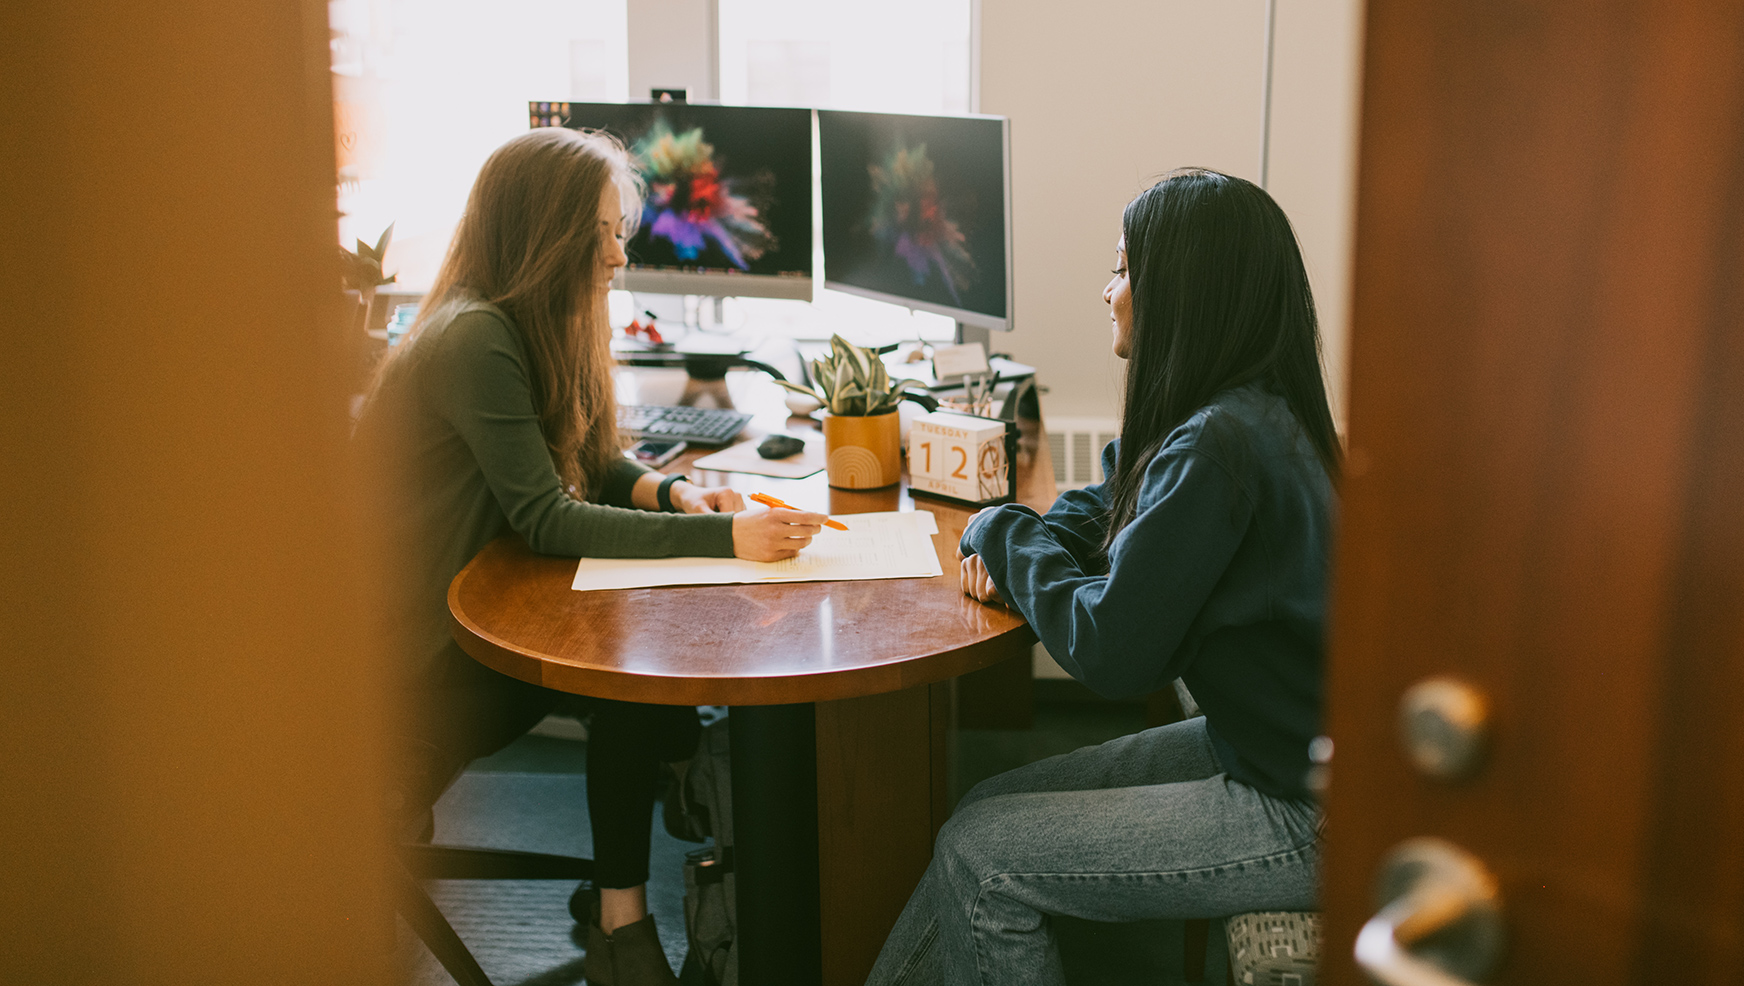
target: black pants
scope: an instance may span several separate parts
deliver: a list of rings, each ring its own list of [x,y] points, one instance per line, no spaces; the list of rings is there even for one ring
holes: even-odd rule
[[[471,760],[494,753],[524,734],[560,704],[591,715],[587,753],[587,797],[594,844],[595,884],[607,888],[630,888],[647,882],[653,805],[659,792],[660,764],[689,758],[696,748],[701,728],[694,707],[650,705],[570,695],[523,682],[482,666],[453,647],[445,651],[435,682],[408,690],[403,716],[410,752],[405,757],[412,808],[425,811]]]

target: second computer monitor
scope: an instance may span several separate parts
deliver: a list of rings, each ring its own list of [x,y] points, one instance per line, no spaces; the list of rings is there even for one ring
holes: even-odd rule
[[[605,130],[625,142],[646,185],[646,199],[638,231],[626,248],[630,258],[622,286],[632,290],[663,293],[810,299],[812,295],[812,191],[810,110],[802,109],[721,106],[678,103],[535,103],[529,104],[532,125]]]
[[[996,117],[935,117],[820,110],[818,114],[823,208],[822,225],[826,287],[950,316],[965,324],[1000,330],[1011,328],[1010,213],[1007,119]]]

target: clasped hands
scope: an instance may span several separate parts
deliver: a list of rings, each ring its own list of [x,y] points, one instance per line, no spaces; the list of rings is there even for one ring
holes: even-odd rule
[[[985,562],[976,554],[965,556],[958,550],[960,587],[965,594],[981,602],[989,604],[1006,605],[992,579]],[[965,532],[972,526],[981,515],[997,508],[989,506],[973,515],[965,526]]]

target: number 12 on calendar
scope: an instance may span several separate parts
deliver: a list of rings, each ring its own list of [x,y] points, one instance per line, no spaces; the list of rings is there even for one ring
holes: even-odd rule
[[[944,411],[938,411],[916,417],[911,426],[908,447],[910,483],[912,491],[977,504],[1001,501],[1011,496],[1011,477],[1006,444],[1007,422],[1000,420]]]

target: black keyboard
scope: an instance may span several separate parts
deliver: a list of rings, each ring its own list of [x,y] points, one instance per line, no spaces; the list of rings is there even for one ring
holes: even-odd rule
[[[753,415],[733,410],[675,406],[620,405],[618,409],[618,428],[636,438],[674,440],[700,444],[726,444],[742,430]]]

